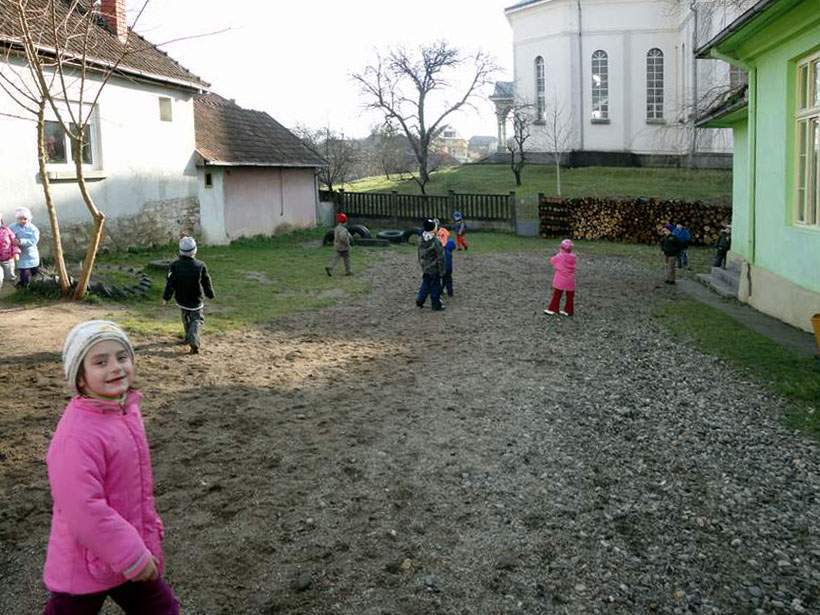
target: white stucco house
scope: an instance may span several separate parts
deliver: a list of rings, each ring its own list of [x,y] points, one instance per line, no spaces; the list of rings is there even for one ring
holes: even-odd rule
[[[533,152],[549,153],[548,117],[557,110],[563,121],[572,125],[569,147],[573,164],[629,164],[674,165],[694,151],[702,166],[731,166],[731,132],[724,130],[694,131],[693,105],[706,106],[722,91],[743,77],[721,61],[695,61],[693,53],[696,41],[719,29],[731,18],[731,11],[717,11],[713,3],[664,0],[522,0],[504,10],[513,33],[514,81],[498,83],[491,99],[495,104],[498,118],[499,152],[506,144],[508,115],[513,103],[529,104],[536,119],[527,148]]]
[[[125,19],[125,0],[101,0],[99,17],[90,31],[90,61],[84,100],[92,115],[82,162],[91,195],[107,219],[106,230],[114,234],[120,221],[136,241],[163,241],[174,238],[182,230],[201,234],[205,242],[223,243],[246,232],[225,224],[224,218],[213,202],[201,165],[211,163],[198,155],[196,101],[209,92],[209,84],[128,28]],[[0,88],[0,190],[4,196],[0,209],[8,220],[17,206],[29,207],[41,231],[49,231],[38,164],[35,119]],[[64,236],[78,235],[91,219],[79,194],[70,143],[50,108],[46,116],[47,171]],[[259,219],[257,214],[243,213],[243,206],[257,212],[260,182],[270,181],[271,209],[285,197],[289,213],[299,208],[290,201],[300,199],[308,210],[315,212],[316,190],[304,190],[304,185],[313,186],[312,169],[306,166],[292,177],[267,176],[264,180],[249,172],[242,174],[257,187],[248,190],[241,181],[228,181],[231,220]],[[0,3],[0,50],[0,71],[10,79],[23,84],[29,77],[20,51],[21,39],[16,11],[11,2]],[[71,2],[55,2],[69,28],[83,26],[81,15],[68,13]],[[166,231],[167,237],[143,238],[133,231],[149,225],[142,222],[149,221],[152,228]],[[88,105],[105,72],[117,67],[92,109]],[[76,80],[66,100],[57,101],[59,107],[78,106],[79,94]],[[46,15],[47,0],[27,0],[31,15]],[[293,226],[315,225],[315,214],[288,218]],[[42,56],[48,57],[53,46],[47,32],[40,36]],[[258,224],[259,232],[272,232],[272,225]],[[35,27],[45,28],[46,20],[31,19]],[[86,3],[77,4],[76,11],[82,10]]]

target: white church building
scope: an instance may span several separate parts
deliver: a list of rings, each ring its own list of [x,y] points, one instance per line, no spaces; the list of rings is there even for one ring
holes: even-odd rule
[[[511,111],[515,105],[525,105],[533,119],[525,149],[548,160],[556,150],[550,119],[558,117],[568,133],[564,160],[571,165],[600,164],[620,165],[677,166],[692,158],[696,165],[706,167],[731,167],[732,137],[729,130],[695,129],[695,107],[705,109],[732,87],[741,86],[746,76],[718,60],[695,60],[693,52],[699,41],[706,40],[732,19],[731,10],[716,10],[717,3],[660,0],[523,0],[504,10],[513,33],[514,82],[498,82],[492,98],[498,119],[499,152],[506,151]]]

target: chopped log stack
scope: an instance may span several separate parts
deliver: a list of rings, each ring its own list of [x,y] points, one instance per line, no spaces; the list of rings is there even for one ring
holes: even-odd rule
[[[652,244],[658,241],[662,226],[667,223],[682,223],[691,233],[691,245],[712,245],[716,242],[722,225],[731,220],[731,207],[715,206],[698,201],[691,202],[645,198],[626,200],[599,198],[578,198],[565,200],[541,195],[539,201],[540,237],[567,237],[590,240],[601,239],[634,243]]]

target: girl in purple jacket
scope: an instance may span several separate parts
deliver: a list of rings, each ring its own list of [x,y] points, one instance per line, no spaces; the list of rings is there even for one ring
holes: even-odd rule
[[[560,310],[560,315],[572,316],[574,312],[575,279],[576,263],[576,255],[572,253],[573,245],[572,240],[566,239],[561,242],[559,251],[549,259],[554,269],[554,275],[552,283],[553,293],[549,306],[544,310],[544,314],[553,315],[559,311],[562,293],[566,292],[565,310]]]
[[[44,582],[51,595],[43,613],[47,615],[99,613],[108,596],[128,614],[147,613],[159,615],[178,615],[179,609],[176,597],[162,577],[163,559],[161,544],[164,531],[154,503],[152,472],[148,445],[139,406],[141,394],[132,388],[134,376],[134,353],[128,337],[116,324],[106,321],[87,321],[74,327],[65,340],[63,359],[66,379],[78,394],[68,404],[59,422],[49,447],[46,459],[53,503],[52,521],[44,572]]]

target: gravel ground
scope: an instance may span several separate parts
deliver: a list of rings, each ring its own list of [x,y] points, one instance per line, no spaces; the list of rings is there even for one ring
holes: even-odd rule
[[[280,320],[268,327],[208,339],[204,355],[190,358],[162,340],[139,340],[138,363],[157,480],[158,505],[167,525],[168,576],[189,614],[312,614],[389,615],[538,613],[820,613],[820,451],[816,444],[782,426],[783,401],[715,359],[673,342],[651,315],[654,307],[677,296],[653,273],[625,259],[581,256],[577,316],[573,320],[542,315],[549,277],[542,257],[456,255],[456,296],[443,314],[415,308],[416,267],[411,252],[396,252],[372,269],[374,292],[352,304]],[[4,407],[0,414],[0,614],[36,613],[45,597],[38,580],[48,530],[49,500],[41,459],[62,400],[56,356],[47,349],[4,359]]]

